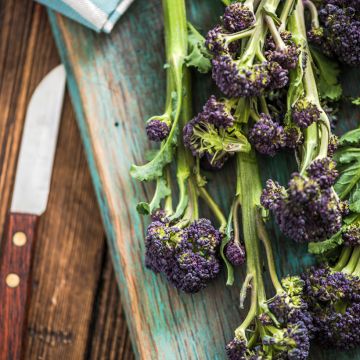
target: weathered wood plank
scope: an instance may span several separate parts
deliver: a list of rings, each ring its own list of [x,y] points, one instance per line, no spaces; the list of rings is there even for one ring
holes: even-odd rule
[[[144,122],[147,117],[160,112],[164,101],[163,40],[160,0],[137,0],[115,28],[110,36],[98,35],[62,17],[49,13],[56,41],[70,78],[70,90],[87,156],[111,251],[116,274],[121,291],[123,303],[137,357],[143,359],[225,359],[224,345],[232,336],[234,328],[240,323],[243,316],[238,307],[238,296],[241,280],[238,274],[234,288],[225,288],[223,276],[201,293],[192,296],[183,294],[168,286],[162,278],[146,270],[143,264],[144,234],[148,220],[136,214],[135,203],[150,195],[150,188],[131,179],[128,172],[131,164],[145,162],[145,153],[149,146],[145,136]],[[277,266],[281,274],[293,273],[314,260],[306,253],[305,247],[286,242],[272,226],[271,232],[278,258]],[[189,18],[205,29],[214,24],[221,8],[220,2],[215,0],[188,2]],[[234,185],[231,180],[231,166],[228,166],[229,176],[209,175],[212,191],[224,209],[229,209],[229,194],[234,192]],[[270,176],[278,178],[283,183],[287,180],[289,171],[295,167],[292,155],[283,155],[272,161],[262,159],[272,166],[262,173],[264,180]],[[197,74],[195,83],[196,107],[200,107],[211,90],[210,79]],[[313,359],[355,359],[358,355],[353,352],[348,354],[326,353],[315,350]]]
[[[25,359],[78,359],[87,358],[88,348],[99,349],[104,340],[113,345],[97,351],[105,358],[128,359],[130,355],[125,322],[119,315],[122,311],[118,304],[119,295],[114,296],[115,280],[109,276],[112,268],[104,263],[106,249],[104,241],[104,236],[86,161],[69,98],[66,97],[56,157],[48,211],[41,220],[34,264],[33,290],[27,335]],[[8,210],[13,183],[16,161],[27,104],[34,89],[45,74],[60,62],[51,32],[45,9],[32,1],[18,0],[16,1],[0,1],[1,42],[0,46],[0,238],[2,237],[4,221]],[[109,303],[96,303],[96,298],[113,298]],[[107,279],[106,286],[101,286],[103,279]]]

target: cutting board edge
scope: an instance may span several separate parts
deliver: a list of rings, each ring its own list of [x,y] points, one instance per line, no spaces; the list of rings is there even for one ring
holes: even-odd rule
[[[57,14],[52,10],[48,9],[47,11],[53,35],[61,60],[65,67],[67,76],[67,86],[75,113],[75,116],[84,148],[98,205],[100,209],[101,218],[105,231],[107,242],[110,249],[110,253],[118,286],[121,292],[125,290],[121,285],[123,281],[121,265],[116,256],[117,250],[117,244],[115,232],[111,224],[110,216],[108,211],[109,207],[105,195],[101,186],[101,179],[98,172],[95,157],[93,153],[88,128],[83,109],[80,93],[72,68],[65,51],[62,47],[62,37],[58,20],[61,15]],[[140,353],[137,344],[134,340],[136,337],[133,333],[131,326],[129,328],[132,347],[135,353],[136,358],[140,358]],[[131,324],[126,311],[125,316],[127,324]]]

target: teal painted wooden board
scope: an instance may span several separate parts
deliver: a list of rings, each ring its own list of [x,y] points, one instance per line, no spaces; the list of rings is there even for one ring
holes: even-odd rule
[[[137,202],[149,197],[153,189],[151,185],[144,185],[132,179],[128,174],[131,163],[143,163],[149,146],[145,136],[144,123],[148,117],[161,111],[165,100],[165,82],[162,15],[160,0],[137,0],[117,25],[111,35],[96,34],[67,19],[50,12],[50,19],[57,44],[68,73],[69,88],[74,105],[109,243],[135,352],[139,359],[225,359],[224,344],[232,338],[233,331],[243,318],[238,306],[238,297],[243,277],[242,270],[237,271],[235,285],[230,288],[225,287],[225,274],[203,291],[193,296],[180,293],[167,285],[160,276],[156,276],[144,267],[144,234],[149,220],[138,215],[135,208]],[[287,274],[296,272],[314,260],[306,253],[306,248],[292,244],[282,238],[275,227],[269,227],[277,257],[278,273]],[[188,4],[189,17],[198,28],[207,29],[214,24],[222,8],[219,0],[199,0]],[[208,174],[210,190],[225,211],[229,208],[230,195],[234,192],[232,166],[230,163],[222,175]],[[286,154],[272,160],[260,159],[262,169],[266,167],[262,174],[264,180],[271,176],[285,183],[290,170],[294,170],[293,156]],[[194,109],[199,109],[208,95],[213,91],[211,80],[208,76],[194,74]],[[330,359],[360,359],[358,353],[337,354],[314,349],[312,358],[317,360]],[[354,125],[359,118],[356,112],[348,111],[346,115]],[[349,74],[349,84],[355,84],[355,79]],[[341,120],[341,130],[345,129],[345,121]]]

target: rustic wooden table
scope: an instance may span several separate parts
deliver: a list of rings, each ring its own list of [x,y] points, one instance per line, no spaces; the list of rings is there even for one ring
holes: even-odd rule
[[[26,359],[75,359],[132,359],[133,355],[126,324],[120,303],[120,298],[108,253],[103,230],[80,138],[69,97],[66,95],[47,212],[41,219],[35,257],[33,285],[26,342]],[[4,222],[9,206],[15,171],[16,162],[27,103],[36,85],[47,72],[60,62],[52,36],[45,9],[29,0],[18,0],[14,1],[0,0],[0,22],[1,26],[0,59],[0,238],[3,232]]]

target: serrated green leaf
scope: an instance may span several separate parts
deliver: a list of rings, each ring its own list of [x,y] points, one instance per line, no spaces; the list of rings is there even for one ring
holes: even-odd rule
[[[311,53],[315,63],[318,77],[318,88],[320,95],[322,99],[327,100],[335,101],[339,100],[342,94],[342,88],[339,83],[338,78],[340,71],[338,64],[325,56],[317,50],[311,47]]]
[[[360,129],[356,129],[349,131],[340,137],[339,142],[340,145],[351,145],[360,144]]]
[[[205,38],[188,22],[188,36],[189,54],[185,58],[185,62],[186,66],[190,67],[194,67],[201,73],[208,73],[211,69],[211,64],[210,60],[211,56],[207,49],[205,45]]]
[[[337,163],[342,164],[351,164],[349,163],[360,161],[360,150],[359,148],[351,147],[348,147],[340,149],[334,154],[334,159]]]
[[[177,126],[174,124],[166,141],[162,143],[161,147],[154,158],[146,164],[140,166],[136,165],[131,165],[130,172],[131,176],[141,181],[146,181],[153,180],[162,175],[163,168],[172,161],[175,147],[177,139],[177,135],[178,131]]]
[[[339,232],[332,236],[331,238],[321,242],[313,242],[309,243],[308,247],[308,251],[313,254],[319,255],[329,251],[337,247],[343,243],[343,240],[341,235],[341,231],[339,231]]]
[[[360,179],[360,162],[355,162],[355,163],[349,166],[342,170],[340,176],[334,186],[334,188],[340,198],[340,199],[344,199],[353,189]]]
[[[359,213],[360,213],[360,186],[359,182],[357,182],[354,187],[350,195],[349,200],[349,208],[352,212]]]
[[[171,190],[168,186],[167,182],[166,181],[163,177],[158,177],[156,185],[156,189],[152,200],[150,203],[142,202],[138,203],[136,208],[139,214],[146,215],[152,214],[154,210],[160,208],[160,204],[162,199],[171,194]]]

